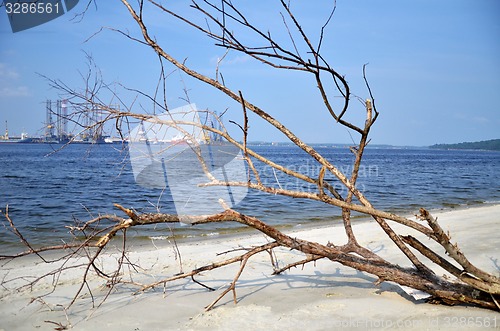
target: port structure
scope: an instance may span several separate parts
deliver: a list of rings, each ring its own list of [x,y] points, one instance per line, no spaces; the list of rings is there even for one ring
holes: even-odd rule
[[[72,136],[68,132],[68,100],[57,100],[53,103],[52,100],[46,100],[46,116],[44,137],[43,138],[44,142],[48,142],[63,143],[68,142]],[[55,105],[55,111],[54,109],[53,105]]]
[[[105,126],[104,128],[106,114],[111,110],[119,111],[120,107],[118,104],[106,106],[87,104],[83,106],[82,112],[82,125],[84,130],[80,132],[77,141],[85,142],[90,143],[104,143],[109,142],[111,138],[109,134],[105,132]]]
[[[98,106],[94,105],[78,105],[76,110],[70,111],[70,103],[65,99],[53,101],[51,100],[46,100],[46,119],[44,125],[44,134],[42,141],[48,143],[66,143],[70,142],[79,143],[103,143],[109,136],[104,133],[103,122],[104,114],[105,110]],[[80,123],[76,133],[70,132],[68,128],[69,117],[73,116],[74,111],[79,112]],[[108,108],[115,109],[119,109],[119,105],[113,105]]]
[[[8,125],[7,119],[5,122],[5,135],[0,137],[3,140],[9,140]]]
[[[222,115],[224,114],[213,113],[206,111],[204,112],[199,112],[200,120],[202,124],[218,130],[222,132]],[[203,130],[204,143],[209,144],[217,144],[222,142],[222,137],[216,133],[208,130]]]

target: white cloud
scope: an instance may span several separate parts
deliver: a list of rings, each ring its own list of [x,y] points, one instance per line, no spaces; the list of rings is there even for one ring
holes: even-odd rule
[[[477,123],[483,124],[491,122],[491,120],[486,117],[482,116],[475,116],[471,118],[473,119],[472,120]]]
[[[222,65],[233,65],[242,64],[247,62],[252,59],[250,56],[245,54],[241,55],[234,56],[232,57],[228,55],[222,59],[221,58],[220,56],[210,58],[210,62],[216,64],[217,64],[220,60]]]
[[[464,113],[465,112],[458,112],[453,114],[453,117],[459,120],[464,121],[477,123],[482,124],[484,124],[492,122],[492,119],[487,117],[482,114],[478,115],[478,114],[473,115]]]
[[[0,97],[26,97],[31,96],[31,93],[28,87],[24,86],[18,86],[16,87],[4,87],[0,88]]]
[[[0,97],[6,98],[19,97],[27,97],[32,95],[32,94],[28,87],[22,85],[21,76],[19,72],[13,67],[6,63],[0,63]]]
[[[231,65],[244,63],[247,62],[252,59],[251,57],[245,54],[243,55],[239,55],[232,58],[226,60],[224,63],[227,64]]]
[[[0,74],[1,80],[18,80],[20,77],[19,73],[16,70],[4,63],[0,63]]]

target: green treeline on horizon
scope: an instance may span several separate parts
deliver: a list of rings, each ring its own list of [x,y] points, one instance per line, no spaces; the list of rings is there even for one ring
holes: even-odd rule
[[[500,151],[500,139],[494,139],[492,140],[483,141],[475,142],[465,142],[454,144],[436,144],[428,147],[434,149],[457,149],[480,150],[491,150]]]

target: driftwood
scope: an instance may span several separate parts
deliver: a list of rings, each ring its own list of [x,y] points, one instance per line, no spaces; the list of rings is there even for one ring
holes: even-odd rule
[[[274,268],[274,274],[279,274],[297,266],[323,259],[327,259],[378,277],[377,285],[387,280],[431,294],[429,301],[453,305],[463,303],[495,310],[499,310],[498,301],[500,293],[498,277],[474,267],[460,251],[456,244],[450,244],[449,237],[430,214],[424,208],[418,217],[428,222],[426,229],[434,229],[430,237],[445,248],[447,255],[463,267],[459,269],[446,258],[437,254],[412,236],[401,236],[402,240],[457,278],[440,277],[423,264],[413,267],[402,267],[386,260],[366,248],[350,244],[338,246],[331,243],[323,244],[291,237],[258,219],[240,213],[230,208],[216,215],[192,217],[190,221],[193,226],[206,223],[223,222],[237,222],[253,228],[263,233],[273,240],[262,245],[246,249],[245,253],[228,259],[212,263],[186,272],[182,272],[148,284],[134,283],[137,293],[160,287],[176,280],[187,278],[209,290],[214,290],[198,281],[193,276],[239,262],[240,266],[232,282],[206,309],[212,309],[227,293],[232,292],[236,304],[236,284],[249,259],[256,254],[266,252],[272,256],[274,248],[283,247],[302,252],[305,258],[279,268]],[[84,290],[90,290],[87,281],[88,274],[92,272],[106,280],[109,291],[103,302],[114,287],[121,283],[129,283],[120,277],[127,260],[126,233],[129,228],[154,224],[186,222],[176,215],[156,213],[150,214],[138,214],[117,204],[114,206],[125,213],[126,217],[118,217],[114,215],[103,215],[91,220],[78,227],[70,227],[71,231],[84,233],[97,222],[109,221],[111,225],[84,235],[88,238],[78,243],[38,248],[32,248],[16,227],[7,212],[5,216],[13,230],[29,249],[16,255],[9,255],[0,256],[0,260],[6,261],[24,256],[36,254],[48,264],[86,256],[86,262],[61,266],[27,283],[25,287],[33,288],[40,280],[77,268],[82,269],[82,282],[68,308],[79,298]],[[103,271],[94,263],[105,252],[105,248],[118,232],[123,241],[122,255],[116,268],[112,273]],[[43,258],[43,252],[54,251],[68,252],[54,260]]]
[[[231,136],[226,129],[198,123],[162,120],[155,116],[107,106],[98,99],[99,86],[87,86],[88,93],[79,93],[59,81],[52,80],[52,85],[67,93],[82,104],[96,105],[107,115],[97,126],[113,120],[121,133],[125,131],[120,125],[122,119],[136,119],[174,127],[192,125],[217,135],[241,151],[248,170],[247,181],[222,181],[215,178],[207,167],[201,153],[197,154],[207,179],[199,185],[203,187],[218,186],[242,187],[271,194],[318,201],[341,209],[347,243],[318,243],[291,237],[262,220],[241,213],[219,201],[225,210],[215,214],[182,216],[158,213],[142,215],[120,205],[114,205],[127,216],[102,215],[70,230],[85,238],[77,243],[35,249],[16,227],[7,210],[5,216],[11,229],[27,247],[27,251],[11,256],[0,256],[3,261],[36,254],[45,260],[43,252],[57,250],[65,252],[57,261],[86,256],[86,261],[77,265],[63,265],[31,282],[27,286],[35,286],[40,279],[74,268],[82,268],[82,283],[69,306],[73,304],[87,287],[87,276],[92,272],[105,279],[111,291],[118,284],[125,282],[120,276],[121,269],[127,264],[127,229],[151,224],[188,222],[193,226],[205,223],[236,222],[255,229],[269,237],[271,241],[248,249],[241,255],[178,274],[149,284],[132,284],[141,292],[183,278],[190,278],[207,289],[211,289],[195,279],[195,275],[231,264],[241,265],[231,283],[206,309],[211,309],[227,293],[232,292],[236,300],[236,284],[249,259],[256,254],[265,253],[272,257],[274,248],[283,247],[302,252],[305,257],[282,268],[275,268],[275,274],[282,273],[295,266],[325,259],[377,276],[379,282],[390,281],[431,294],[433,301],[448,304],[467,304],[500,311],[500,278],[479,269],[469,261],[429,212],[422,208],[416,220],[376,209],[361,190],[356,187],[364,151],[369,142],[369,133],[379,114],[363,67],[363,73],[369,97],[363,103],[366,117],[362,126],[344,120],[352,96],[346,79],[329,65],[320,53],[324,33],[332,14],[321,30],[318,46],[314,46],[293,14],[289,4],[281,0],[283,24],[292,41],[293,47],[288,49],[272,38],[271,34],[257,29],[231,1],[211,2],[193,2],[191,7],[203,18],[200,24],[176,13],[154,1],[149,2],[168,17],[181,20],[215,40],[217,45],[233,52],[240,52],[276,69],[296,71],[311,74],[314,78],[325,107],[337,124],[359,135],[359,142],[350,149],[354,155],[352,173],[344,174],[329,160],[303,141],[269,113],[245,99],[241,91],[231,89],[219,80],[219,67],[215,78],[208,77],[188,67],[185,63],[174,58],[150,36],[143,13],[143,1],[135,9],[127,0],[121,0],[140,30],[141,38],[119,31],[127,37],[151,47],[161,60],[162,72],[165,61],[187,75],[211,86],[240,104],[243,110],[243,125],[238,125],[243,135],[242,140]],[[249,132],[247,112],[252,112],[269,123],[314,160],[320,169],[319,175],[315,178],[275,163],[248,147],[247,141]],[[380,227],[412,265],[404,268],[383,258],[371,250],[359,244],[351,224],[351,215],[353,211],[369,215]],[[315,191],[308,192],[285,189],[264,184],[257,164],[263,164],[285,175],[316,187]],[[118,235],[123,241],[119,263],[114,272],[105,272],[94,262]],[[438,254],[414,236],[397,233],[390,222],[399,223],[412,231],[416,231],[440,245],[446,251],[446,256]],[[231,23],[260,38],[261,44],[247,45],[232,31]],[[455,277],[445,278],[434,273],[421,257],[423,256]],[[332,103],[331,91],[324,86],[332,82],[343,102],[338,109]],[[325,177],[330,176],[346,188],[347,195],[343,197]],[[146,97],[157,107],[167,110],[167,106],[160,96]],[[86,110],[82,108],[71,115],[76,119]],[[166,75],[161,75],[159,86],[164,85]],[[301,57],[300,50],[308,54],[308,58]],[[193,144],[192,149],[197,150],[200,146]]]

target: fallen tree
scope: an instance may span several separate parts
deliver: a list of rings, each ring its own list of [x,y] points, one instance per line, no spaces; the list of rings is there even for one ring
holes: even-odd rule
[[[362,126],[343,119],[351,106],[352,95],[346,79],[333,68],[321,54],[321,46],[327,26],[335,11],[334,7],[329,18],[321,29],[317,45],[313,45],[294,15],[289,3],[281,0],[283,25],[290,37],[292,47],[288,48],[252,23],[232,2],[223,0],[220,5],[209,1],[193,2],[191,8],[201,16],[201,23],[181,15],[154,1],[147,2],[168,17],[182,21],[215,41],[217,45],[229,51],[243,53],[264,64],[280,70],[296,71],[312,75],[326,110],[337,124],[358,135],[358,143],[350,148],[354,158],[352,173],[342,173],[337,166],[301,139],[268,112],[245,99],[242,91],[226,86],[217,69],[215,78],[204,75],[170,55],[150,34],[145,20],[143,0],[135,7],[125,0],[121,0],[141,32],[140,39],[122,31],[124,35],[151,48],[159,58],[163,74],[165,63],[169,63],[188,76],[207,84],[241,105],[243,124],[233,123],[241,129],[242,139],[236,138],[227,131],[219,117],[215,119],[220,125],[214,126],[202,121],[180,120],[171,116],[165,99],[158,95],[147,96],[153,105],[165,111],[166,117],[135,112],[130,107],[120,110],[99,100],[99,89],[106,85],[88,78],[85,93],[80,93],[57,80],[51,81],[54,86],[70,95],[76,111],[68,116],[76,121],[91,108],[98,107],[106,116],[92,127],[81,124],[83,129],[95,132],[107,122],[115,122],[118,130],[125,138],[131,134],[122,123],[130,119],[174,129],[182,134],[188,150],[198,161],[202,174],[196,185],[201,189],[215,187],[244,188],[292,198],[318,201],[342,209],[343,228],[347,236],[347,243],[318,243],[291,237],[260,219],[238,212],[237,206],[221,198],[217,199],[219,212],[207,214],[142,214],[119,204],[115,205],[125,216],[103,215],[69,229],[77,236],[83,239],[70,244],[34,248],[16,227],[7,210],[4,215],[11,229],[27,247],[26,251],[16,255],[0,256],[1,260],[9,260],[28,255],[38,255],[42,260],[55,265],[54,269],[34,280],[28,281],[26,286],[33,287],[43,278],[56,277],[69,269],[79,268],[82,272],[81,285],[69,305],[70,306],[85,292],[92,292],[88,283],[88,274],[93,273],[106,280],[109,291],[124,283],[135,286],[137,291],[145,291],[186,277],[205,287],[195,276],[230,264],[241,264],[232,282],[206,309],[210,309],[230,291],[236,296],[237,281],[252,256],[262,253],[273,255],[272,250],[281,246],[303,253],[303,258],[274,270],[275,274],[282,273],[293,267],[325,259],[377,276],[377,283],[388,281],[429,293],[433,302],[449,304],[467,304],[500,311],[500,278],[474,266],[464,255],[457,244],[451,242],[450,236],[426,209],[421,208],[416,220],[376,209],[357,185],[364,150],[369,143],[369,133],[379,114],[363,68],[368,97],[363,103],[365,117]],[[235,222],[256,229],[271,239],[259,246],[248,248],[243,254],[146,284],[127,281],[122,277],[125,266],[131,266],[127,259],[127,231],[132,228],[161,223],[187,223],[193,226],[217,222]],[[248,112],[252,112],[279,131],[311,158],[321,169],[316,178],[278,164],[254,151],[248,145],[249,126]],[[204,150],[204,144],[188,130],[189,126],[213,134],[237,150],[245,165],[244,180],[235,180],[215,174]],[[404,267],[385,259],[370,249],[359,244],[352,226],[352,211],[369,215],[380,227],[406,258],[410,266]],[[262,182],[259,164],[268,166],[288,177],[295,178],[314,190],[290,190]],[[115,238],[121,238],[120,258],[113,271],[105,270],[96,263]],[[415,236],[407,233],[417,233],[432,240],[445,250],[445,255],[439,254]],[[65,253],[55,260],[47,260],[43,253],[56,250]],[[255,44],[247,44],[235,30],[253,35]],[[430,263],[437,265],[452,277],[440,276],[431,270]],[[343,102],[337,107],[332,103],[334,92],[341,96]],[[407,228],[408,232],[395,231],[391,223],[397,223]],[[341,195],[333,182],[343,185],[347,194]],[[63,262],[76,258],[80,261],[83,256],[84,262],[73,264]],[[165,86],[166,75],[161,74],[158,86]]]

